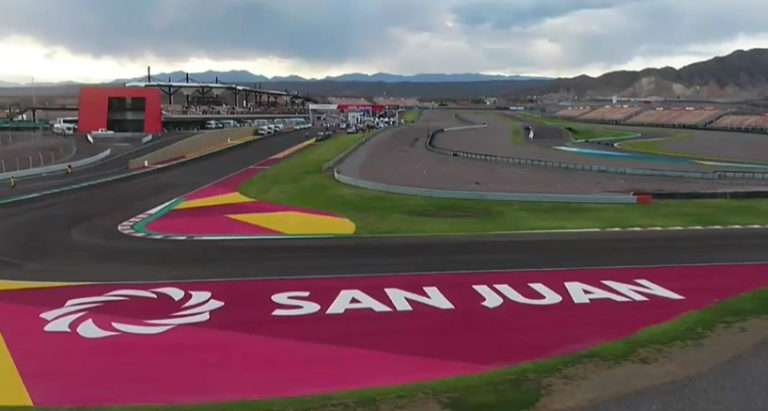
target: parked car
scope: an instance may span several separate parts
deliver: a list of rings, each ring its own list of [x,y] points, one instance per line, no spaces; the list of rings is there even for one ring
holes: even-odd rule
[[[224,126],[219,122],[214,120],[210,120],[205,123],[205,129],[217,129],[224,128]]]
[[[355,134],[357,132],[357,128],[355,126],[351,126],[347,128],[346,131],[347,134]]]
[[[232,120],[220,120],[219,122],[222,126],[224,128],[235,128],[239,127],[239,125],[236,121]]]
[[[332,132],[327,130],[326,130],[318,132],[316,137],[316,141],[323,141],[328,139],[332,137]]]
[[[261,126],[257,128],[256,133],[259,135],[265,136],[273,134],[273,129],[272,129],[268,126]]]

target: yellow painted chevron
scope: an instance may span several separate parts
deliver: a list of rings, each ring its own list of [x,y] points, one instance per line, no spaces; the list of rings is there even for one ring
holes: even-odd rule
[[[286,234],[295,235],[347,234],[354,234],[356,227],[352,221],[343,218],[289,211],[285,212],[255,213],[230,215],[226,216],[238,221],[263,227]]]
[[[253,199],[245,196],[237,192],[234,192],[226,194],[186,201],[176,206],[175,209],[186,209],[195,208],[243,203],[256,201]]]
[[[68,286],[77,285],[74,283],[40,282],[12,281],[0,280],[0,291],[18,290],[25,289],[29,289],[48,288]]]
[[[0,337],[0,406],[12,406],[16,407],[21,406],[33,406],[32,401],[5,342],[1,334]]]

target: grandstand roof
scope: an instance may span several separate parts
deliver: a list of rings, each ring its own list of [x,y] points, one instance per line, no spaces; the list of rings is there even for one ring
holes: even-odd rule
[[[414,97],[375,97],[374,100],[375,104],[394,106],[396,105],[401,106],[415,106],[419,105],[418,99]]]
[[[204,88],[219,89],[234,90],[250,92],[255,92],[263,94],[267,94],[277,96],[294,96],[287,92],[283,91],[269,90],[243,86],[219,83],[168,82],[156,81],[152,81],[150,82],[133,82],[125,83],[125,87],[156,87],[160,88],[164,87],[177,88]]]
[[[372,104],[364,98],[350,97],[328,97],[328,100],[330,103],[344,105],[367,105]]]

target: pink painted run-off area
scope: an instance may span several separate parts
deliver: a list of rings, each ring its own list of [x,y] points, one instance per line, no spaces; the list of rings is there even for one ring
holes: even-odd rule
[[[100,406],[221,402],[319,394],[412,383],[471,374],[575,352],[629,336],[644,328],[711,305],[723,299],[768,286],[768,265],[601,269],[385,276],[346,278],[223,281],[154,284],[92,285],[0,292],[0,329],[36,406]],[[146,290],[169,285],[188,291],[207,291],[225,305],[210,312],[210,319],[194,325],[182,325],[157,335],[122,334],[100,339],[87,339],[75,333],[45,332],[40,313],[61,307],[70,299],[102,295],[120,289]],[[166,317],[186,301],[160,297],[111,302],[91,309],[72,324],[72,330],[88,319],[108,331],[112,321],[140,324],[145,320]],[[550,296],[549,305],[533,305],[505,299],[499,304],[482,305],[487,300],[474,286],[505,285],[531,299],[542,299],[541,286],[550,290],[563,300]],[[431,302],[442,300],[438,307],[408,298],[409,310],[384,290],[394,288],[425,296],[432,291]],[[620,292],[602,281],[645,286],[632,298],[631,291]],[[304,315],[296,311],[301,305],[284,305],[287,291],[306,308]],[[646,280],[666,291],[665,296],[648,293],[648,284],[636,280]]]
[[[241,222],[226,216],[233,215],[294,211],[317,215],[336,217],[336,214],[259,201],[255,200],[247,203],[228,204],[188,209],[173,209],[147,224],[146,228],[154,233],[172,235],[198,236],[219,235],[284,235],[281,233],[267,228]],[[239,186],[266,169],[260,166],[252,166],[213,184],[199,189],[183,198],[188,201],[236,192]]]
[[[214,198],[212,202],[202,207],[188,208],[174,208],[160,211],[160,215],[148,222],[144,227],[152,234],[174,236],[280,236],[285,234],[274,227],[265,227],[241,221],[232,216],[290,212],[343,219],[340,216],[326,212],[282,205],[255,200],[230,204],[225,202],[220,204],[215,201],[217,196],[237,194],[240,186],[257,175],[296,152],[306,144],[293,147],[291,153],[285,153],[278,157],[273,157],[196,190],[182,197],[182,202]]]

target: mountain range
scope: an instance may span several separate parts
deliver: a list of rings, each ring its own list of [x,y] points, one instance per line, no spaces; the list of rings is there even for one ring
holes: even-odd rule
[[[531,96],[559,99],[609,98],[613,96],[625,98],[653,98],[697,100],[744,100],[768,97],[768,49],[736,50],[731,54],[688,65],[679,69],[670,67],[650,68],[638,71],[615,71],[596,77],[585,76],[552,79],[536,77],[491,75],[474,73],[460,74],[426,74],[402,75],[383,73],[370,74],[354,73],[320,79],[308,79],[298,76],[276,77],[269,78],[243,70],[227,71],[210,71],[190,74],[190,80],[201,82],[213,82],[218,78],[221,82],[249,85],[260,83],[264,88],[280,90],[296,90],[305,95],[322,96],[333,95],[355,97],[368,97],[384,95],[399,97],[417,96],[426,99],[472,98],[490,96],[501,96],[511,100]],[[183,81],[186,75],[182,71],[152,75],[153,79]],[[50,85],[44,89],[76,90],[75,84]],[[0,95],[12,95],[27,87],[11,88],[0,88]],[[119,85],[129,81],[145,81],[145,76],[132,79],[116,80],[108,84]]]
[[[688,65],[678,69],[670,67],[650,68],[639,71],[618,71],[607,73],[598,77],[583,76],[556,79],[546,83],[526,88],[525,92],[551,96],[588,98],[610,96],[640,98],[660,97],[670,99],[709,99],[732,100],[762,98],[768,96],[768,49],[752,49],[750,50],[739,50],[727,55]]]
[[[520,81],[548,79],[544,77],[509,75],[494,75],[475,73],[459,73],[455,74],[435,73],[428,73],[408,75],[385,73],[368,74],[364,73],[349,73],[336,76],[330,76],[322,78],[307,78],[295,75],[268,77],[263,75],[255,74],[245,70],[215,71],[210,70],[205,72],[189,73],[190,81],[205,82],[213,82],[218,78],[221,82],[245,84],[250,83],[299,82],[333,81],[346,82],[365,82],[398,83],[406,82],[415,83],[426,83],[469,82],[511,80]],[[166,81],[170,79],[174,81],[181,81],[185,80],[186,73],[181,71],[151,74],[152,79]],[[146,81],[146,76],[129,79],[118,79],[113,82]]]

